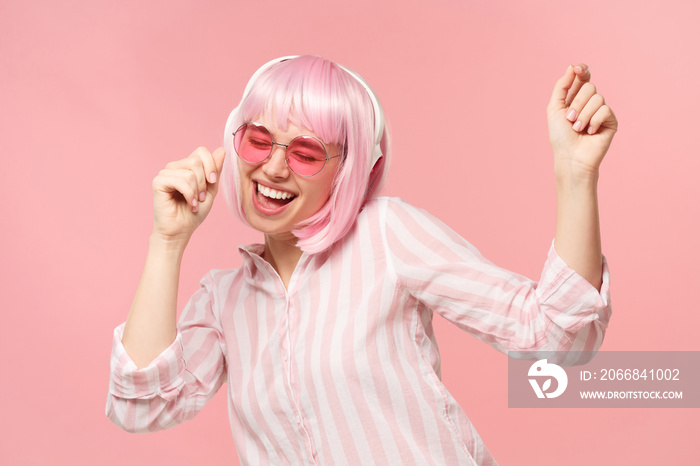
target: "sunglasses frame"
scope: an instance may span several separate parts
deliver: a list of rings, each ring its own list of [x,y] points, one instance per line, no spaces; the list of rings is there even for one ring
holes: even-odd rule
[[[316,175],[322,171],[326,164],[326,162],[334,158],[340,157],[342,153],[328,158],[328,153],[325,145],[319,138],[309,135],[301,135],[294,138],[287,144],[278,143],[273,140],[272,134],[267,127],[259,123],[253,122],[247,122],[240,125],[233,133],[233,148],[239,158],[246,163],[252,165],[259,165],[264,163],[270,159],[275,145],[281,146],[285,148],[285,163],[290,170],[298,176],[305,177],[311,177]],[[308,138],[314,139],[320,143],[326,157],[323,160],[323,164],[319,170],[313,174],[305,175],[298,173],[290,166],[287,151],[288,147],[297,139],[305,139]],[[272,145],[268,154],[264,159],[259,162],[251,162],[245,159],[241,156],[236,148],[236,133],[248,125],[252,125],[264,129],[269,136]]]

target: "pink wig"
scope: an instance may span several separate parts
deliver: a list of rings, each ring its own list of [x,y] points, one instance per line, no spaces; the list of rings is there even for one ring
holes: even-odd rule
[[[242,123],[260,116],[274,117],[279,128],[285,132],[289,122],[312,131],[326,143],[339,145],[343,156],[328,201],[316,214],[297,226],[293,233],[298,239],[297,244],[306,253],[318,253],[329,248],[349,231],[362,207],[383,185],[387,173],[390,148],[389,131],[384,127],[380,145],[383,156],[374,166],[370,166],[375,143],[375,123],[374,106],[368,92],[359,81],[337,64],[319,57],[299,56],[275,64],[261,73],[254,81],[238,107],[230,115],[225,129],[224,142],[226,157],[222,174],[222,189],[229,208],[248,226],[241,202],[238,158],[233,148],[233,133]]]

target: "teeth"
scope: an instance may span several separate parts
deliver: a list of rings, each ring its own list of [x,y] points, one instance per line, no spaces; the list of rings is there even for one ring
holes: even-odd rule
[[[260,193],[267,197],[275,199],[289,199],[295,196],[291,193],[290,193],[269,188],[258,183],[257,186]]]

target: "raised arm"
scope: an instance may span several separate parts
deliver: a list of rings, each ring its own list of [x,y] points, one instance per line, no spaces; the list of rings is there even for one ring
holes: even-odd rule
[[[564,75],[556,83],[547,110],[550,142],[553,148],[557,195],[557,216],[554,246],[559,256],[575,271],[600,291],[602,281],[602,256],[597,195],[597,186],[600,165],[610,145],[618,126],[615,115],[590,80],[591,74],[586,64],[568,67]]]
[[[200,147],[187,158],[170,163],[153,179],[154,221],[146,262],[139,285],[126,322],[122,340],[125,349],[138,368],[145,367],[173,342],[176,336],[177,304],[177,294],[181,260],[185,249],[195,229],[203,222],[210,210],[218,190],[218,178],[222,169],[225,152],[222,147],[211,153],[206,148]]]

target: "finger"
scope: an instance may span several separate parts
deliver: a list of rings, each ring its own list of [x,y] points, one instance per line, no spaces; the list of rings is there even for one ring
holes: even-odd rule
[[[584,83],[584,84],[567,110],[566,117],[569,121],[574,122],[576,121],[581,111],[586,104],[592,96],[596,94],[596,90],[595,86],[591,83]]]
[[[193,152],[192,156],[198,156],[201,160],[205,176],[208,183],[215,183],[217,176],[216,177],[217,170],[216,163],[212,155],[209,150],[204,147],[199,147]]]
[[[209,183],[208,188],[215,197],[218,192],[219,183],[217,183],[220,177],[223,167],[224,161],[226,156],[226,152],[224,148],[220,147],[214,151],[211,155],[215,168],[216,169],[209,174],[209,180],[213,179],[215,181]]]
[[[574,72],[576,77],[570,89],[566,99],[566,106],[570,106],[575,97],[581,88],[586,82],[590,82],[591,76],[590,70],[587,65],[582,63],[578,65],[574,66]]]
[[[171,162],[166,165],[166,169],[175,170],[185,169],[190,170],[194,173],[197,181],[197,187],[198,197],[200,201],[204,200],[206,194],[207,184],[205,173],[204,163],[202,159],[202,154],[208,152],[205,148],[198,148],[187,157],[186,158]]]
[[[587,130],[588,134],[594,134],[603,128],[608,127],[615,131],[617,127],[617,121],[615,116],[610,107],[606,105],[602,105],[591,118]]]
[[[181,194],[186,202],[195,213],[198,209],[198,203],[196,191],[193,186],[192,181],[187,179],[187,176],[183,176],[172,170],[162,170],[159,174],[153,181],[153,188],[154,192],[162,192],[170,194],[177,192]]]
[[[176,169],[187,168],[189,167],[191,162],[190,160],[190,156],[181,159],[169,162],[164,168],[167,169]]]
[[[548,107],[548,112],[553,112],[567,107],[566,102],[566,96],[574,81],[575,77],[572,66],[570,65],[563,76],[555,83],[551,98]]]
[[[164,169],[166,170],[161,170],[161,174],[165,176],[173,178],[175,177],[183,179],[187,184],[192,192],[195,200],[199,200],[199,184],[197,181],[197,177],[191,169],[185,168],[179,168],[174,170]],[[192,199],[187,198],[191,205],[196,205],[196,203],[191,203]],[[181,192],[182,195],[186,194]]]
[[[605,102],[603,96],[599,94],[595,94],[590,98],[581,111],[579,116],[576,122],[574,123],[573,128],[576,131],[582,131],[589,123],[593,115],[603,106]]]
[[[207,182],[205,173],[205,169],[201,155],[198,149],[189,156],[186,160],[186,169],[190,170],[195,176],[197,184],[198,200],[202,201],[205,199],[207,187]]]
[[[226,150],[222,147],[220,147],[216,149],[212,155],[213,159],[214,159],[216,168],[217,174],[220,174],[222,170],[226,154]]]

